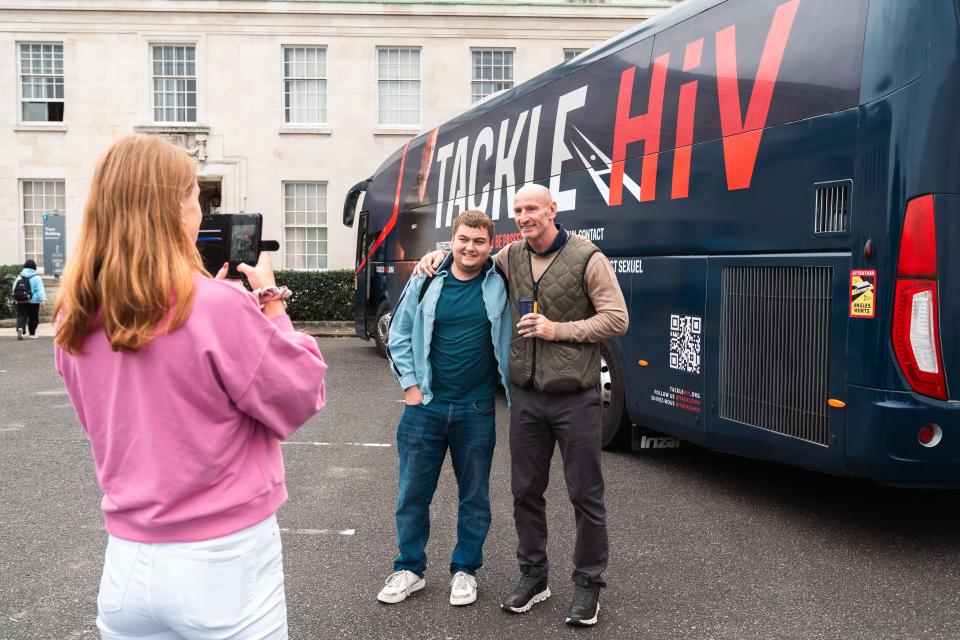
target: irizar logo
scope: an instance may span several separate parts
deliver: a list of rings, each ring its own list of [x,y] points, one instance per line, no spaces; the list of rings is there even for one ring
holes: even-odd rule
[[[675,437],[654,437],[642,436],[641,439],[639,449],[676,449],[680,447],[680,439]]]

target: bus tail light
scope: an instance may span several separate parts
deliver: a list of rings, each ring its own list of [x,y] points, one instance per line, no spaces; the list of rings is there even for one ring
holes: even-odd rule
[[[899,364],[912,390],[945,401],[947,396],[940,346],[939,312],[937,299],[936,244],[934,201],[932,194],[913,199],[908,203],[901,240],[895,293],[892,338],[894,349]]]
[[[919,393],[946,401],[946,388],[939,346],[938,312],[935,281],[915,280],[898,280],[896,286],[893,329],[893,342],[896,355],[902,370],[912,388]]]

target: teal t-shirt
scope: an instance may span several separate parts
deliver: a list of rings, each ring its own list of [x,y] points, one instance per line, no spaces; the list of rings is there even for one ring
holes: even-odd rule
[[[432,374],[431,389],[435,398],[449,402],[465,402],[489,399],[495,395],[497,382],[497,365],[491,337],[491,324],[487,316],[482,294],[483,273],[467,281],[458,280],[451,270],[444,280],[436,308],[429,356]]]

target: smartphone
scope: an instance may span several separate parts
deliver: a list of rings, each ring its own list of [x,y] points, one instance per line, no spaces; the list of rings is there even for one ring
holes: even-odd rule
[[[203,216],[197,240],[197,245],[203,260],[205,268],[212,274],[216,274],[225,262],[229,263],[228,278],[240,278],[241,274],[236,268],[243,263],[255,267],[261,251],[262,215],[258,213],[252,214],[217,214]]]

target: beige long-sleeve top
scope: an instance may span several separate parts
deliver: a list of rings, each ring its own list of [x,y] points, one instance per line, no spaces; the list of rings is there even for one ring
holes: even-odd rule
[[[578,321],[556,323],[556,342],[581,342],[585,343],[600,342],[609,338],[626,334],[629,322],[626,304],[616,276],[608,259],[599,251],[589,259],[584,275],[586,291],[596,312],[594,316]],[[556,257],[557,252],[544,256],[539,256],[531,252],[531,264],[534,281],[538,280]],[[496,264],[509,280],[508,252],[512,243],[500,250],[494,257]]]

